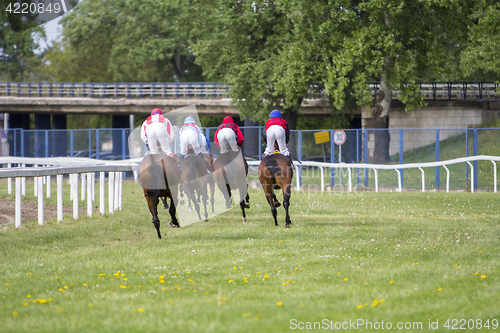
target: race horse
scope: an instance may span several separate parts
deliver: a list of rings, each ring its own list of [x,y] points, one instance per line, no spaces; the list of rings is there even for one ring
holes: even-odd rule
[[[231,191],[236,189],[239,191],[240,201],[239,201],[242,212],[242,219],[245,224],[247,221],[245,210],[250,208],[248,190],[248,186],[246,178],[248,174],[248,164],[246,160],[240,152],[235,152],[231,151],[222,154],[218,156],[214,163],[214,173],[215,181],[220,191],[223,193],[227,209],[232,208],[231,197]]]
[[[258,169],[259,179],[265,194],[267,200],[271,208],[271,212],[276,226],[278,226],[277,219],[277,208],[281,205],[274,192],[274,189],[282,188],[283,198],[283,204],[286,213],[285,222],[285,228],[290,228],[291,222],[289,214],[289,210],[291,193],[291,185],[293,174],[293,167],[291,162],[288,157],[278,153],[275,153],[262,159]]]
[[[180,227],[176,215],[176,211],[178,188],[180,181],[180,174],[176,160],[164,154],[151,154],[143,158],[139,167],[139,182],[143,190],[150,211],[152,216],[152,222],[157,230],[158,238],[161,239],[160,226],[160,221],[158,217],[158,213],[157,206],[159,202],[159,198],[170,198],[169,212],[171,219],[168,226],[175,227]]]
[[[184,190],[188,198],[189,202],[193,202],[196,211],[198,215],[199,220],[201,220],[200,207],[198,198],[201,198],[201,202],[204,207],[204,220],[208,223],[208,214],[207,209],[208,193],[207,186],[212,178],[212,174],[207,171],[208,164],[202,154],[199,155],[189,154],[182,158],[180,163],[181,175],[181,197]],[[212,211],[213,209],[213,194],[212,196]]]

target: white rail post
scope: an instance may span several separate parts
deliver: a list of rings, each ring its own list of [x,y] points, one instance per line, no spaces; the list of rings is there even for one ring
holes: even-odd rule
[[[20,229],[21,225],[21,212],[22,214],[21,207],[22,186],[22,179],[19,177],[16,178],[16,183],[15,204],[15,227]]]
[[[8,178],[8,194],[11,195],[12,193],[12,178]],[[8,163],[7,166],[9,170],[11,167],[11,163]]]
[[[321,184],[321,191],[324,192],[325,190],[324,173],[324,169],[321,165],[319,168],[320,168]]]
[[[21,179],[22,187],[22,196],[26,196],[26,177],[22,177]],[[21,166],[22,167],[24,168],[26,165],[25,163],[22,163]]]
[[[445,169],[447,173],[446,182],[446,191],[448,194],[449,190],[450,174],[450,172],[446,165],[443,165],[443,166]]]
[[[119,208],[119,190],[120,176],[120,172],[115,172],[114,192],[114,210],[118,210]]]
[[[113,172],[109,172],[108,175],[108,197],[109,213],[112,214],[114,213],[114,185],[115,179],[114,181],[115,175],[115,173]]]
[[[402,192],[402,186],[401,173],[399,169],[395,169],[396,173],[397,171],[398,179],[398,192]]]
[[[301,184],[300,182],[299,169],[297,165],[293,162],[292,163],[295,168],[295,171],[297,183],[297,190],[300,191]]]
[[[348,173],[348,192],[352,192],[352,181],[351,168],[349,167],[347,167]]]
[[[421,171],[422,177],[422,192],[425,192],[425,175],[424,170],[420,167],[417,168]]]
[[[43,178],[45,177],[37,177],[38,187],[38,225],[43,225],[44,223],[44,205],[43,186]]]
[[[81,200],[84,201],[85,199],[85,193],[86,175],[87,174],[83,173],[81,175],[80,173],[81,179]]]
[[[50,198],[51,196],[51,176],[47,176],[46,178],[47,192],[47,198]]]
[[[120,172],[119,175],[119,209],[122,210],[123,194],[123,172]]]
[[[72,194],[73,202],[73,219],[78,220],[79,208],[78,189],[78,174],[74,174],[70,175],[72,179],[72,188],[73,196]]]
[[[495,161],[491,160],[492,164],[493,162],[494,176],[494,193],[498,192],[497,191],[497,166]]]
[[[105,172],[100,172],[99,176],[100,180],[100,197],[99,195],[100,201],[100,212],[103,216],[105,212]]]
[[[89,175],[91,175],[92,193],[92,201],[95,202],[95,172],[93,172]]]
[[[87,214],[90,218],[92,215],[92,183],[91,185],[92,178],[90,173],[88,173],[87,176]]]
[[[378,170],[375,168],[373,168],[375,179],[375,191],[378,192],[379,192],[378,183]]]
[[[471,169],[471,193],[474,193],[474,168],[472,164],[468,160],[467,162]]]
[[[60,222],[63,220],[63,175],[57,175],[57,221]]]

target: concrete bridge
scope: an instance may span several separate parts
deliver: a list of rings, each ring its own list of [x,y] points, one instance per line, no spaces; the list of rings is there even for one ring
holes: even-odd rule
[[[238,111],[231,103],[228,86],[222,83],[51,83],[32,83],[0,82],[0,113],[9,114],[9,128],[29,128],[29,114],[35,114],[35,129],[66,129],[66,114],[112,114],[114,128],[130,128],[130,115],[147,116],[153,108],[160,107],[164,112],[195,104],[199,115],[204,116],[212,116],[239,115]],[[390,128],[460,128],[477,125],[498,115],[500,87],[494,83],[440,82],[421,83],[421,91],[429,106],[408,113],[404,112],[404,107],[398,100],[399,93],[394,91]],[[311,87],[310,99],[305,100],[302,105],[301,116],[328,116],[331,112],[328,102],[315,87]],[[370,128],[370,113],[359,109],[356,117],[360,119],[358,127]],[[380,85],[374,81],[369,86],[374,97]],[[241,125],[255,125],[246,119]]]

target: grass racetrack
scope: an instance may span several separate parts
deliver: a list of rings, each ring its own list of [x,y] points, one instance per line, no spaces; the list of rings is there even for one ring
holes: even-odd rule
[[[248,212],[249,224],[242,224],[239,206],[206,222],[178,229],[168,228],[169,213],[161,208],[162,240],[158,239],[140,186],[125,182],[123,210],[101,216],[96,208],[92,219],[81,213],[77,221],[66,215],[62,224],[50,219],[41,227],[35,221],[26,223],[19,229],[10,224],[0,232],[0,319],[2,332],[279,332],[307,329],[332,329],[344,327],[353,331],[379,331],[390,326],[393,332],[448,331],[454,327],[475,331],[496,331],[500,318],[500,231],[499,194],[489,193],[325,193],[292,191],[291,208],[292,228],[284,229],[284,208],[278,210],[279,227],[275,227],[262,191],[250,190],[252,208]],[[0,195],[7,197],[6,182],[0,180]],[[56,202],[53,196],[46,202]],[[33,191],[28,187],[28,198]]]

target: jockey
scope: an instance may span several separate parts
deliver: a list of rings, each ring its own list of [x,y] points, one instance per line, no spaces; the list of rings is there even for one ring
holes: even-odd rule
[[[173,138],[174,131],[170,122],[163,114],[161,110],[157,108],[152,110],[151,114],[143,123],[141,127],[141,137],[145,144],[147,150],[153,154],[158,153],[158,143],[160,144],[161,150],[170,157],[175,157],[170,148],[170,143]]]
[[[224,118],[223,123],[219,125],[215,133],[215,143],[220,149],[220,154],[226,153],[230,149],[236,153],[242,145],[244,140],[244,138],[238,125],[235,124],[232,117],[228,116]]]
[[[290,158],[290,153],[287,148],[286,143],[288,143],[290,135],[290,131],[288,127],[287,122],[281,117],[281,112],[277,110],[273,110],[270,114],[270,119],[267,121],[265,126],[267,142],[267,146],[264,152],[264,157],[273,154],[275,141],[278,143],[279,151],[281,154]]]
[[[191,146],[195,154],[197,155],[202,153],[202,145],[204,140],[206,140],[201,129],[195,124],[195,120],[192,116],[188,116],[184,122],[185,125],[181,128],[179,132],[180,140],[180,158],[182,158],[187,154],[189,146]]]

